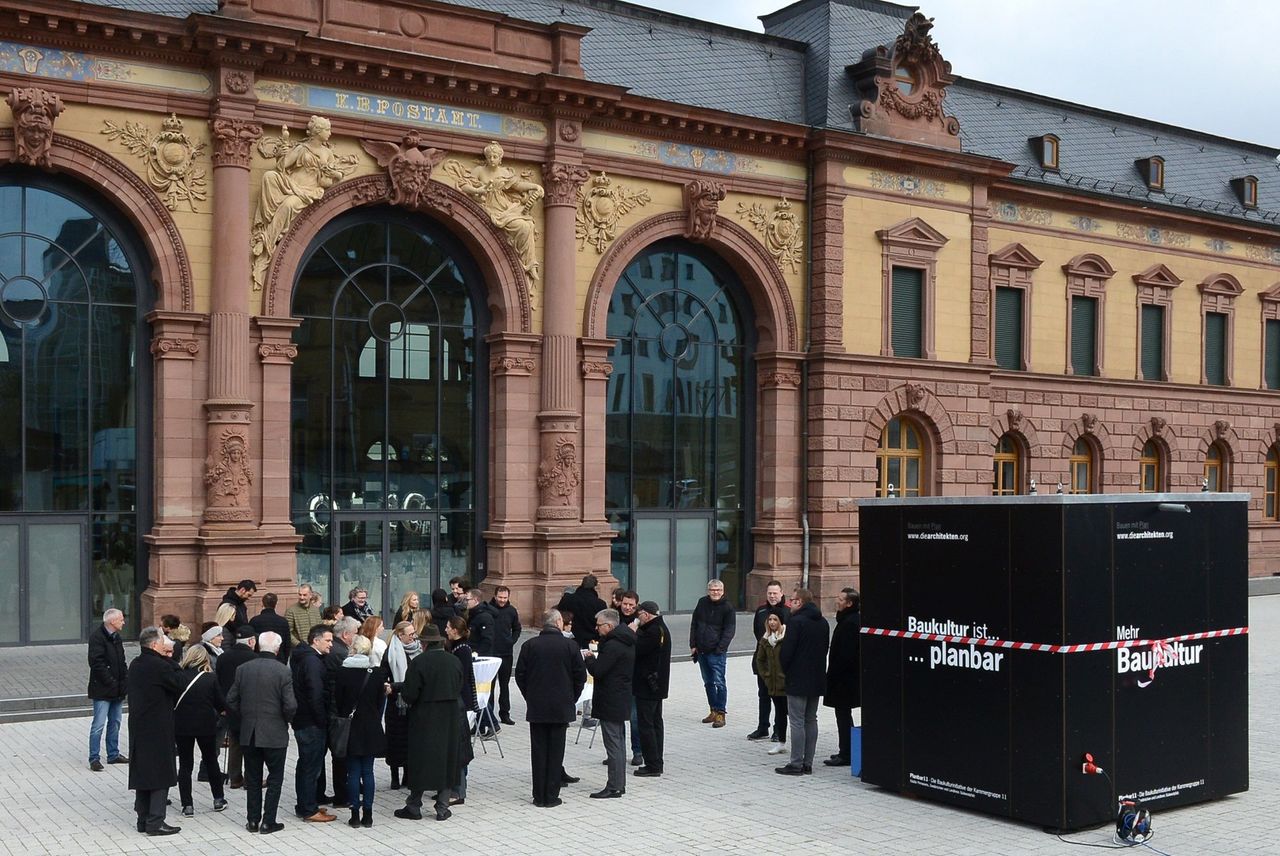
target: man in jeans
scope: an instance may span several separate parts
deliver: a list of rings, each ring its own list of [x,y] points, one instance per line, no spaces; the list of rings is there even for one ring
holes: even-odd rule
[[[701,721],[717,728],[724,727],[727,701],[727,689],[725,681],[726,654],[736,630],[736,621],[733,608],[724,600],[725,588],[722,580],[712,579],[707,585],[707,594],[698,601],[692,617],[690,632],[690,647],[693,658],[699,665],[710,709],[709,715]]]
[[[792,613],[786,624],[786,632],[778,655],[784,674],[788,708],[788,721],[792,739],[790,760],[787,765],[776,768],[775,772],[785,775],[811,774],[818,733],[817,716],[820,697],[825,692],[825,672],[830,630],[828,622],[822,615],[809,590],[801,588],[796,590],[791,600]]]
[[[308,822],[319,823],[335,821],[336,817],[319,807],[317,788],[325,754],[328,719],[328,712],[325,699],[325,667],[323,659],[331,650],[334,634],[329,626],[321,624],[314,627],[308,632],[306,648],[298,651],[291,663],[293,687],[297,708],[293,721],[294,732],[299,754],[295,774],[296,814]]]
[[[106,730],[107,764],[127,764],[129,759],[119,752],[119,735],[124,701],[127,694],[127,666],[120,632],[125,622],[125,615],[118,609],[107,609],[103,616],[103,623],[91,633],[88,642],[88,663],[90,672],[87,693],[93,704],[93,716],[89,739],[89,768],[95,772],[104,771],[100,758],[101,737],[105,726]]]

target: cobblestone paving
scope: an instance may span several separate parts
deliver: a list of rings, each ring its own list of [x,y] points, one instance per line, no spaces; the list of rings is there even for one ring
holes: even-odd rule
[[[318,828],[284,816],[286,830],[267,840],[244,832],[244,791],[228,791],[232,805],[225,814],[213,814],[207,786],[196,785],[196,818],[184,819],[175,808],[169,818],[183,830],[172,838],[147,838],[136,833],[123,766],[92,774],[85,765],[87,718],[7,724],[0,731],[0,854],[156,853],[214,854],[287,852],[291,854],[493,852],[508,854],[561,854],[625,850],[655,854],[909,854],[969,856],[1032,856],[1086,852],[1032,827],[910,799],[861,784],[844,770],[819,767],[811,777],[787,778],[771,771],[785,756],[769,757],[765,746],[743,739],[754,724],[754,682],[747,657],[729,660],[729,726],[718,731],[697,722],[706,709],[696,667],[684,658],[673,667],[673,697],[667,702],[667,773],[662,779],[629,779],[625,798],[600,802],[586,797],[605,783],[601,739],[589,746],[587,732],[567,750],[567,767],[583,781],[566,789],[564,806],[549,811],[531,806],[527,727],[506,727],[501,734],[504,760],[493,745],[471,765],[469,798],[447,823],[400,821],[390,815],[405,793],[387,791],[386,766],[379,766],[374,828],[351,830],[341,821]],[[1276,853],[1280,819],[1280,747],[1275,720],[1280,704],[1280,597],[1251,598],[1251,791],[1230,799],[1156,814],[1154,846],[1170,856]],[[827,708],[821,709],[819,757],[835,750],[834,719]],[[1075,842],[1109,845],[1107,829],[1068,835]],[[292,748],[281,808],[293,804]],[[518,721],[524,709],[518,697],[513,712]]]

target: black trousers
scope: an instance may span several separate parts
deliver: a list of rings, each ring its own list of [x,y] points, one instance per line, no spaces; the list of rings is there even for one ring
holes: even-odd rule
[[[247,822],[252,823],[274,824],[277,820],[277,814],[284,777],[287,747],[269,748],[242,746],[247,808]],[[263,797],[263,771],[264,763],[267,771],[265,801]]]
[[[773,706],[768,690],[762,678],[757,674],[758,694],[759,701],[758,712],[758,721],[757,730],[762,731],[769,731],[770,727],[769,723],[770,711]],[[785,702],[783,708],[783,716],[785,720]]]
[[[639,724],[638,731],[645,767],[656,772],[663,772],[664,729],[663,712],[663,701],[659,699],[648,699],[636,698],[635,702]]]
[[[347,771],[345,758],[331,756],[331,766],[333,782],[333,792],[334,796],[333,803],[337,805],[347,805]]]
[[[498,703],[499,719],[505,719],[510,718],[510,694],[509,687],[512,671],[513,655],[500,655],[501,663],[498,673],[496,685],[490,695],[488,707],[491,714],[494,707],[494,699],[499,696]]]
[[[176,740],[179,762],[178,784],[182,807],[193,805],[191,776],[194,764],[194,747],[198,744],[201,754],[203,767],[207,770],[210,789],[214,800],[224,798],[223,777],[219,765],[218,750],[215,735],[194,736],[178,735]]]
[[[839,755],[843,758],[850,759],[851,745],[851,729],[853,725],[852,708],[834,708],[839,742]]]
[[[530,723],[530,734],[531,738],[530,753],[532,769],[533,797],[535,803],[542,804],[551,802],[558,798],[562,783],[562,772],[567,730],[567,724]]]
[[[424,790],[411,790],[406,799],[405,807],[416,817],[421,817]],[[450,789],[446,787],[439,790],[435,798],[434,808],[438,814],[449,809]]]
[[[168,788],[163,789],[139,790],[135,791],[135,802],[134,806],[138,824],[144,826],[145,830],[149,832],[155,831],[165,824],[167,808]]]

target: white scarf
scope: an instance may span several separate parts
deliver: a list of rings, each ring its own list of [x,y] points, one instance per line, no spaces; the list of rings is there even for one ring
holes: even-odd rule
[[[785,635],[785,626],[777,633],[765,633],[764,640],[771,646],[775,646],[781,642]]]
[[[385,658],[391,672],[393,682],[398,684],[403,682],[407,673],[408,659],[403,644],[398,636],[393,636],[388,645]]]

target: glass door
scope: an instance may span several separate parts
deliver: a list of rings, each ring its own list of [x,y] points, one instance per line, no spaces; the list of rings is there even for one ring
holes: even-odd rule
[[[88,528],[85,518],[29,517],[0,521],[0,644],[79,641],[84,638],[86,631],[86,592]],[[128,611],[128,604],[120,603],[117,607]]]
[[[411,590],[419,592],[421,602],[428,603],[431,590],[438,585],[438,572],[435,566],[437,522],[436,513],[420,510],[395,514],[335,515],[336,527],[333,561],[334,574],[332,603],[346,604],[352,589],[359,587],[368,590],[370,608],[389,625],[404,593]]]
[[[710,514],[667,514],[637,513],[635,517],[635,563],[632,574],[636,590],[642,600],[654,600],[662,611],[691,611],[696,605],[712,575],[712,544],[713,520]]]

